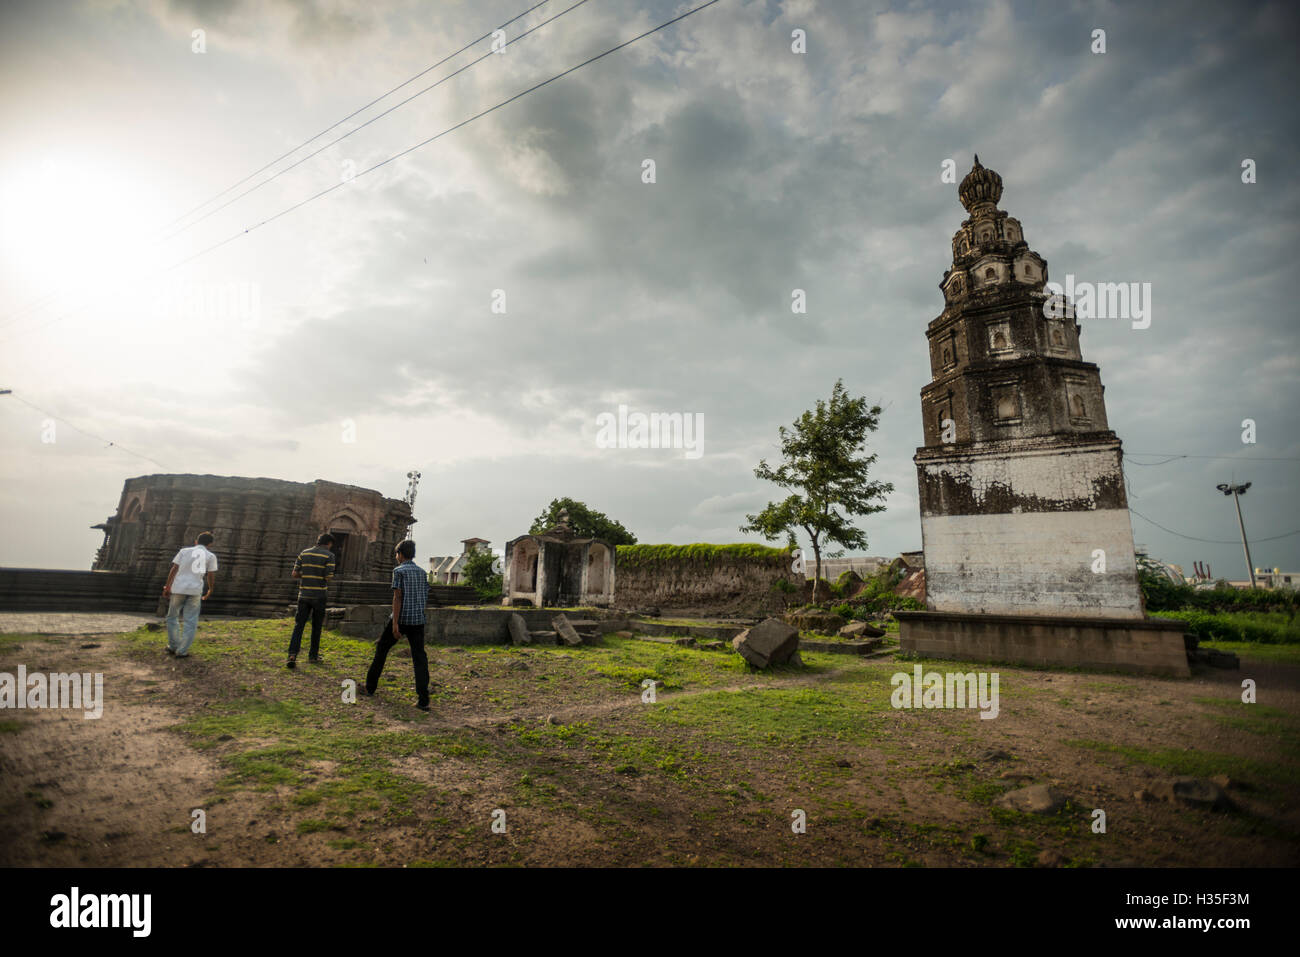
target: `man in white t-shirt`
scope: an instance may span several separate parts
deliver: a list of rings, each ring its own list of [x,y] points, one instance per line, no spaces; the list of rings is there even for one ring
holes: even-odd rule
[[[194,547],[182,548],[174,558],[162,593],[170,599],[166,621],[168,637],[167,652],[179,658],[188,657],[195,636],[202,600],[210,597],[218,564],[216,555],[206,547],[214,542],[214,537],[209,531],[198,535]]]

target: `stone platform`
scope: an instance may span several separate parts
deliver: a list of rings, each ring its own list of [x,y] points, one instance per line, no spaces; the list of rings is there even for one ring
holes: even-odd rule
[[[552,621],[563,612],[580,631],[587,630],[600,634],[616,630],[623,623],[616,619],[586,620],[600,614],[598,609],[526,608],[522,607],[443,608],[429,607],[426,612],[425,645],[475,645],[510,644],[509,618],[515,614],[524,620],[526,628],[533,633],[545,632],[553,628]],[[391,605],[375,605],[349,606],[344,612],[344,620],[334,627],[345,636],[373,640],[379,637],[391,612]]]
[[[1190,678],[1184,623],[1173,620],[992,615],[931,611],[895,611],[894,616],[899,620],[902,651],[935,658],[997,662],[1042,667],[1076,667]]]

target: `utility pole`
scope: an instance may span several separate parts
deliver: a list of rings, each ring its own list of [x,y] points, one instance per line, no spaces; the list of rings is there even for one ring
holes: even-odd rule
[[[420,471],[413,470],[407,473],[408,484],[404,500],[413,513],[417,492],[419,482],[421,475]],[[413,531],[413,523],[407,525],[404,537],[409,539]]]
[[[1247,564],[1252,589],[1257,589],[1256,581],[1247,541],[1239,500],[1239,496],[1244,493],[1250,488],[1252,483],[1247,482],[1241,485],[1233,484],[1220,484],[1216,486],[1225,496],[1232,495],[1234,499],[1241,532],[1243,547]]]

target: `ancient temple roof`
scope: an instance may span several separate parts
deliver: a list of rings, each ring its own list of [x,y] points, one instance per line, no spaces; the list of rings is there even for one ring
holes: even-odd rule
[[[973,167],[959,186],[959,197],[962,204],[968,211],[973,211],[974,206],[984,203],[997,204],[1002,194],[1002,180],[999,174],[982,166],[976,153]]]

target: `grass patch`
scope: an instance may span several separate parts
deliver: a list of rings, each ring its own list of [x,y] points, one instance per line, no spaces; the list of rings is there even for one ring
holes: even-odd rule
[[[1206,778],[1223,775],[1245,782],[1274,797],[1289,801],[1300,789],[1300,766],[1283,762],[1269,763],[1236,754],[1168,748],[1143,748],[1086,740],[1068,740],[1062,743],[1078,748],[1119,755],[1130,761],[1162,770],[1173,776],[1190,776]]]
[[[1233,641],[1200,641],[1198,647],[1233,653],[1244,659],[1264,662],[1300,665],[1300,644],[1264,644],[1255,642]]]
[[[1281,644],[1300,645],[1300,620],[1295,611],[1227,611],[1211,612],[1198,610],[1154,611],[1151,616],[1186,622],[1187,630],[1199,640],[1242,642],[1275,645]]]

